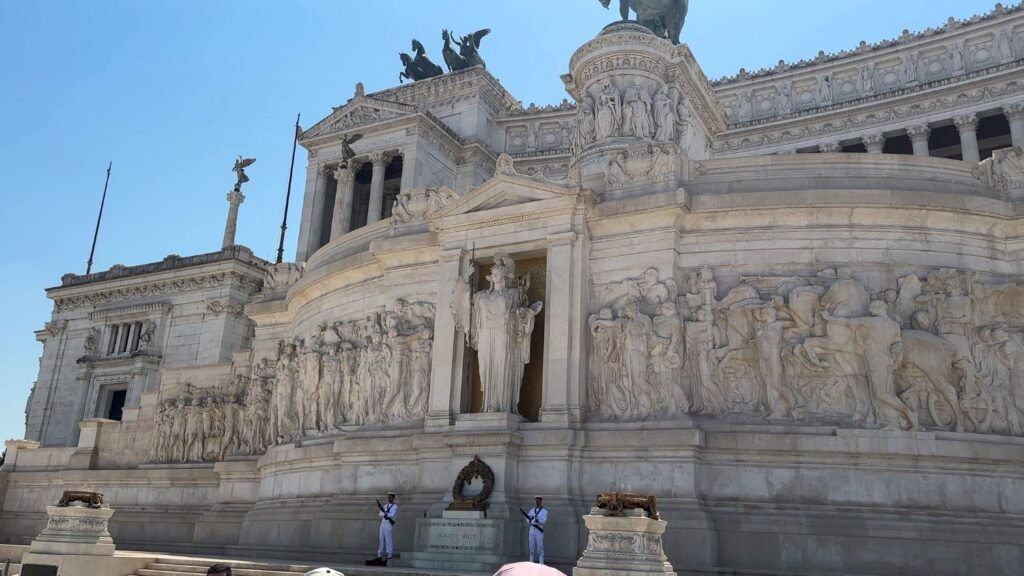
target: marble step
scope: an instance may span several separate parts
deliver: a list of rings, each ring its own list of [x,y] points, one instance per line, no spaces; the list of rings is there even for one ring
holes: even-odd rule
[[[338,565],[330,563],[319,563],[309,566],[302,565],[262,563],[248,561],[220,559],[193,559],[180,557],[168,558],[161,557],[141,569],[137,570],[132,576],[186,576],[205,575],[209,566],[218,562],[225,563],[232,567],[232,571],[235,576],[300,576],[317,567],[326,565],[348,576],[490,576],[491,572],[454,571],[423,569],[393,566],[383,567],[369,567],[357,565]]]
[[[211,564],[172,564],[159,562],[149,564],[146,568],[138,570],[135,576],[153,576],[188,575],[199,574],[205,576],[207,570]],[[265,567],[232,567],[233,576],[301,576],[309,570],[296,571],[292,570],[283,571]]]

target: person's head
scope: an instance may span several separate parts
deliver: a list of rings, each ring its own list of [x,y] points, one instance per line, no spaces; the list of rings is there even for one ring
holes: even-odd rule
[[[535,504],[537,507],[541,507],[542,506],[543,498],[539,496],[535,497]]]
[[[231,576],[232,572],[231,567],[224,564],[219,564],[219,563],[210,567],[207,572],[207,576],[215,575],[220,576]]]
[[[387,500],[389,503],[393,503],[396,497],[396,493],[388,493],[387,496]]]

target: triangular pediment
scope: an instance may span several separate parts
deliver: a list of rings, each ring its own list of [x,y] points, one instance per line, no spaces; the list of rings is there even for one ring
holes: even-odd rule
[[[335,109],[330,115],[303,133],[301,139],[305,141],[336,133],[342,133],[416,114],[416,106],[376,99],[368,96],[356,96],[344,105]]]
[[[539,180],[535,178],[516,174],[500,174],[477,187],[472,189],[446,208],[439,216],[441,218],[495,210],[551,201],[573,201],[582,191],[577,187],[568,187],[558,183]]]

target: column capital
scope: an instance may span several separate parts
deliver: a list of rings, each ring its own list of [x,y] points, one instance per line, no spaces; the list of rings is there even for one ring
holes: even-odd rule
[[[370,162],[376,167],[381,166],[386,167],[390,163],[393,158],[393,155],[383,152],[377,151],[375,152],[369,152],[369,158]]]
[[[354,168],[347,166],[337,166],[332,169],[331,173],[338,182],[340,184],[346,183],[350,180],[354,178],[355,174]]]
[[[878,153],[882,152],[886,140],[883,134],[871,134],[862,137],[861,140],[869,152]]]
[[[1015,120],[1024,119],[1024,101],[1003,106],[1003,111],[1008,120]]]
[[[229,203],[234,204],[239,204],[244,203],[245,197],[240,191],[234,190],[226,194],[226,198]]]
[[[907,127],[906,130],[907,135],[913,140],[917,139],[921,140],[929,138],[931,130],[929,126],[925,124],[926,125],[918,125]]]
[[[818,146],[821,153],[837,153],[841,152],[842,148],[839,142],[835,141],[836,142],[831,142],[819,144]]]
[[[954,124],[958,130],[962,131],[967,130],[976,130],[979,120],[975,114],[967,114],[954,117]]]

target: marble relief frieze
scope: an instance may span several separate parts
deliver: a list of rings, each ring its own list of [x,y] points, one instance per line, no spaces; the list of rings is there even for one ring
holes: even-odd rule
[[[1024,435],[1024,285],[982,283],[974,274],[948,268],[902,276],[895,285],[872,291],[848,268],[826,268],[813,277],[751,277],[724,291],[710,269],[687,272],[682,287],[653,269],[594,291],[600,308],[589,317],[591,350],[587,408],[591,419],[629,421],[704,415],[784,422],[837,424],[857,427],[911,430],[940,429],[1002,435]]]

